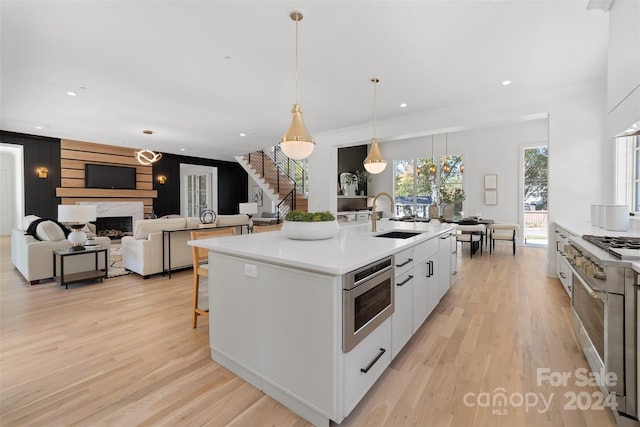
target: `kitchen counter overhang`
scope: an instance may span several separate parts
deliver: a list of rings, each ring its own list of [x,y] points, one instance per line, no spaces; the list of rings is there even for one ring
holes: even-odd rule
[[[330,275],[341,275],[382,258],[406,249],[433,238],[441,234],[455,229],[455,224],[434,222],[428,223],[408,223],[382,220],[378,222],[378,230],[371,233],[370,224],[345,225],[341,227],[337,236],[326,240],[306,241],[289,239],[281,231],[189,241],[188,244],[205,248],[215,253],[223,254]],[[400,239],[374,237],[392,230],[417,231],[422,233],[410,238]]]

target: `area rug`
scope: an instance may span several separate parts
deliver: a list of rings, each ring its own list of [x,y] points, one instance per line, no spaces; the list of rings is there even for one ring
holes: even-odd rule
[[[108,276],[109,278],[127,275],[131,272],[123,267],[122,258],[122,248],[120,243],[112,243],[110,249],[110,262],[108,270]]]

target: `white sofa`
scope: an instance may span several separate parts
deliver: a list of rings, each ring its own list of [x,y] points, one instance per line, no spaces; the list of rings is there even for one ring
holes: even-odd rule
[[[44,240],[39,240],[35,237],[26,233],[30,221],[26,220],[23,224],[23,229],[14,228],[12,232],[11,249],[11,259],[14,266],[31,285],[36,284],[43,280],[53,278],[53,251],[57,249],[68,248],[73,245],[63,235],[55,231],[47,233],[47,231],[38,227],[38,236]],[[90,256],[76,256],[65,258],[65,274],[83,271],[87,270],[88,262],[93,269],[94,257]],[[95,237],[96,243],[106,247],[109,255],[111,240],[107,237]],[[104,258],[99,256],[99,268],[104,268]],[[56,271],[60,272],[59,257],[56,257],[58,263]]]
[[[218,227],[248,227],[249,217],[243,214],[237,215],[218,215],[215,222],[211,224],[201,224],[199,218],[190,218],[178,217],[137,220],[134,225],[134,231],[133,236],[126,236],[121,239],[123,263],[125,268],[147,278],[152,275],[163,272],[163,243],[164,245],[164,266],[165,270],[169,268],[169,256],[171,256],[171,269],[178,269],[192,266],[192,247],[186,244],[190,239],[190,232],[201,228]],[[163,233],[163,230],[177,230],[170,233]],[[169,237],[171,241],[171,254],[169,254]]]

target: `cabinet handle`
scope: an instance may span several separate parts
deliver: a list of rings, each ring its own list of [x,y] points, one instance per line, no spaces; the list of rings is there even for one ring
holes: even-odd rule
[[[559,273],[559,274],[561,278],[566,279],[566,275],[562,272]]]
[[[409,259],[405,262],[401,264],[396,264],[396,267],[402,267],[412,262],[414,260],[411,258],[407,258]]]
[[[433,275],[433,261],[428,261],[427,264],[428,268],[428,272],[426,277],[432,277]]]
[[[368,372],[382,356],[386,351],[384,348],[380,348],[378,355],[375,358],[366,368],[362,368],[359,370],[363,373],[368,373]]]
[[[400,283],[397,283],[397,286],[402,286],[409,282],[409,281],[413,279],[414,276],[410,275],[407,278],[407,279]]]

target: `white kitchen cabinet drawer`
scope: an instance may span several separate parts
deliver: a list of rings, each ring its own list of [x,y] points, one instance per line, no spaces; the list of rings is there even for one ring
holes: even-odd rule
[[[345,366],[345,406],[345,418],[350,413],[388,366],[391,360],[391,318],[387,318],[383,323],[352,350],[345,354],[346,361]]]
[[[413,248],[414,260],[419,262],[426,259],[430,257],[438,252],[438,247],[439,241],[438,237],[427,241],[418,245]]]
[[[415,278],[413,274],[413,269],[396,278],[395,291],[395,309],[392,318],[392,360],[397,355],[411,337],[413,333],[413,289]]]
[[[413,263],[414,255],[413,248],[411,248],[395,254],[395,277],[397,278],[405,273],[410,270],[413,266],[412,261]]]

